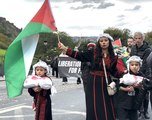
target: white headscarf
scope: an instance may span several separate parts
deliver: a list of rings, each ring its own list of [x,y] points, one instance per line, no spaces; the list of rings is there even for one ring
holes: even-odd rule
[[[49,67],[48,66],[44,61],[40,60],[39,59],[39,63],[38,61],[34,66],[33,64],[33,70],[32,75],[35,75],[35,68],[38,67],[44,67],[42,68],[46,69],[47,73],[46,71],[46,74],[49,74]]]
[[[102,33],[104,34],[100,34],[97,39],[98,42],[100,39],[100,38],[105,37],[109,39],[109,41],[110,39],[112,43],[114,41],[113,37],[112,37],[107,33]]]
[[[126,62],[128,71],[129,71],[129,66],[130,62],[134,61],[139,63],[141,67],[142,65],[142,59],[140,57],[133,55],[135,56],[131,56]]]

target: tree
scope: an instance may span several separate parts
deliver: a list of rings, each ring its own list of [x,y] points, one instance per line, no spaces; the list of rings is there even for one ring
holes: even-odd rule
[[[152,47],[152,32],[149,32],[145,34],[145,41],[147,41]]]
[[[40,36],[36,51],[35,56],[35,58],[39,59],[41,57],[42,60],[45,60],[46,57],[49,56],[53,58],[54,57],[57,55],[58,55],[62,52],[58,49],[58,36],[60,40],[60,41],[66,45],[72,47],[74,47],[74,41],[73,43],[72,39],[67,33],[63,32],[59,32],[57,36],[57,33],[41,33]],[[47,44],[44,44],[45,43]]]
[[[9,38],[5,35],[1,33],[0,34],[0,47],[1,49],[5,49],[6,50],[10,44],[11,42],[10,38]]]
[[[60,41],[67,46],[72,47],[70,48],[74,48],[75,44],[73,40],[72,41],[72,37],[71,37],[65,32],[60,32],[59,35]],[[58,42],[58,41],[57,40],[57,42]]]
[[[114,39],[115,40],[120,38],[121,41],[123,46],[125,46],[127,42],[128,37],[131,36],[131,31],[128,29],[123,29],[123,30],[116,28],[112,27],[110,27],[106,29],[105,28],[104,33],[109,33]]]

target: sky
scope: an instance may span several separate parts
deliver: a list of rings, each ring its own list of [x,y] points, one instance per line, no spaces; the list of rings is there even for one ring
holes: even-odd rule
[[[97,36],[102,33],[106,29],[110,27],[113,27],[121,29],[127,29],[131,30],[132,34],[137,31],[145,33],[151,31],[152,31],[152,15],[151,13],[152,9],[151,4],[152,6],[152,0],[50,0],[51,9],[55,20],[56,26],[58,29],[58,31],[63,31],[70,35],[71,36]],[[34,16],[40,8],[44,1],[45,0],[1,0],[0,3],[0,17],[5,17],[8,22],[14,23],[15,26],[19,28],[24,28]]]

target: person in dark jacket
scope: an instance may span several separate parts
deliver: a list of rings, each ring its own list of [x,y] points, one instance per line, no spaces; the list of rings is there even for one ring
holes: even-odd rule
[[[54,76],[54,74],[57,79],[58,77],[58,56],[55,56],[51,63],[52,71],[52,76]]]
[[[147,42],[145,40],[144,42],[144,37],[142,33],[140,32],[135,32],[134,35],[135,45],[132,47],[130,55],[131,56],[135,55],[140,57],[143,61],[143,63],[140,69],[140,71],[146,76],[149,74],[148,70],[150,69],[147,69],[147,64],[146,60],[149,55],[151,51],[151,49]],[[148,114],[148,110],[149,98],[149,94],[148,92],[144,100],[143,105],[143,110],[142,108],[140,112],[142,113],[143,112],[145,118],[148,119],[150,118]]]
[[[146,75],[147,71],[146,66],[147,68],[147,64],[146,60],[150,53],[151,53],[151,49],[147,42],[145,40],[144,42],[144,37],[142,33],[138,32],[137,31],[134,35],[135,45],[134,44],[131,50],[130,56],[131,56],[135,55],[140,57],[143,61],[143,63],[140,70]]]
[[[91,67],[91,63],[89,62],[82,62],[81,65],[81,70],[82,74],[81,77],[83,81],[84,92],[85,91],[86,93],[87,81],[88,77],[90,73]],[[95,49],[96,44],[94,43],[89,43],[88,42],[87,47],[88,50]]]
[[[86,102],[86,96],[87,84],[88,78],[90,75],[91,67],[91,63],[89,62],[82,62],[81,65],[81,73],[82,71],[81,77],[83,82],[83,86],[85,95],[85,104]],[[95,49],[96,44],[94,43],[88,43],[87,46],[87,50],[90,50]],[[87,112],[87,109],[86,110]]]
[[[114,50],[112,45],[113,39],[109,34],[103,33],[105,34],[102,34],[98,37],[96,47],[94,50],[88,50],[84,52],[79,51],[75,51],[71,49],[64,46],[63,43],[59,42],[58,44],[58,48],[66,52],[67,55],[76,59],[82,62],[90,62],[91,64],[91,71],[89,76],[88,77],[87,85],[86,94],[87,99],[86,104],[87,109],[86,114],[86,120],[116,120],[116,114],[114,106],[113,97],[113,96],[108,95],[106,78],[104,72],[103,60],[105,63],[106,69],[109,85],[112,81],[111,76],[112,75],[116,77],[120,77],[123,73],[125,71],[121,72],[120,73],[119,69],[117,69],[117,63],[119,60],[118,56],[115,55]]]
[[[148,77],[152,82],[152,51],[149,56],[147,58],[147,65],[149,69],[149,73]],[[150,98],[151,108],[152,110],[152,90],[150,90]]]
[[[149,70],[149,73],[148,78],[152,80],[152,51],[147,58],[148,59],[146,59]]]

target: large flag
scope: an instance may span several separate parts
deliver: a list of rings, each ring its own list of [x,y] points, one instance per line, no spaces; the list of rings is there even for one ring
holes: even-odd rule
[[[33,58],[35,52],[39,37],[39,33],[42,32],[52,32],[57,30],[56,26],[55,25],[55,21],[52,14],[49,2],[49,0],[45,0],[43,4],[39,10],[33,18],[11,44],[8,48],[5,56],[4,65],[4,72],[5,76],[6,84],[7,89],[8,97],[11,98],[18,96],[22,94],[24,80],[28,74]]]

